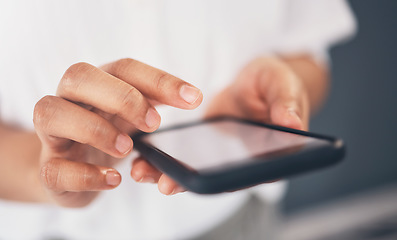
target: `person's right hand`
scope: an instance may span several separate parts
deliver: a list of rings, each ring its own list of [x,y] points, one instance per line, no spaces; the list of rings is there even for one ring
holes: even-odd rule
[[[121,182],[121,176],[112,166],[118,159],[126,156],[132,149],[133,143],[129,135],[137,129],[147,132],[155,131],[160,123],[160,117],[153,105],[160,103],[183,109],[193,109],[200,105],[202,98],[202,92],[190,84],[162,71],[132,59],[122,59],[99,68],[93,66],[86,63],[78,63],[73,65],[66,71],[59,84],[56,96],[45,96],[36,105],[34,111],[34,123],[36,131],[42,143],[42,147],[40,159],[41,180],[50,200],[62,206],[75,207],[85,206],[92,201],[99,191],[116,188]]]

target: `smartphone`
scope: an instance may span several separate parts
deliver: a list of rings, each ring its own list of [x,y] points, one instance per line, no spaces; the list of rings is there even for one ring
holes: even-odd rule
[[[345,147],[342,140],[332,137],[247,120],[228,117],[219,117],[211,119],[184,124],[162,129],[152,133],[138,133],[132,136],[135,147],[145,159],[158,169],[169,176],[186,189],[193,192],[203,194],[211,194],[238,190],[263,183],[281,179],[298,174],[332,165],[338,162],[344,157]]]

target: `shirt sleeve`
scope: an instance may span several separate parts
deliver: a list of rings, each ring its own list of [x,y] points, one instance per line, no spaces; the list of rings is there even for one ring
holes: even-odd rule
[[[315,60],[328,62],[328,57],[327,52],[330,46],[340,42],[345,41],[354,36],[357,26],[354,16],[346,1],[342,0],[292,0],[288,2],[284,25],[274,49],[276,53],[283,55],[288,54],[295,54],[308,53],[315,57]]]

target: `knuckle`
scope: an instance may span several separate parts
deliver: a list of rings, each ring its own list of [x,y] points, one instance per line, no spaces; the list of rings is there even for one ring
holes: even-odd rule
[[[124,95],[120,95],[120,108],[118,113],[121,114],[124,112],[128,112],[132,110],[133,108],[134,112],[138,111],[141,111],[145,109],[144,105],[144,96],[135,88],[131,86],[126,92]]]
[[[46,188],[53,191],[57,191],[60,190],[58,185],[59,181],[59,167],[57,163],[53,160],[49,160],[51,161],[46,162],[41,169],[40,176],[42,182]]]
[[[66,70],[59,84],[58,88],[58,92],[63,93],[73,93],[77,91],[80,85],[85,79],[89,77],[90,73],[95,69],[95,67],[87,63],[83,62],[79,62],[72,65]]]
[[[89,131],[90,137],[88,138],[93,139],[103,139],[105,135],[106,136],[107,136],[106,131],[107,133],[106,128],[103,123],[102,121],[98,120],[89,124],[88,133]],[[91,142],[92,141],[87,141],[87,143]]]
[[[33,117],[33,122],[36,127],[43,128],[48,127],[48,126],[51,121],[52,116],[54,115],[57,108],[55,106],[56,97],[47,95],[40,99],[36,104],[34,108]]]
[[[153,90],[158,93],[157,94],[161,96],[165,96],[169,95],[170,92],[174,92],[180,89],[183,85],[187,84],[186,82],[174,76],[163,71],[160,71],[154,75],[154,85],[155,89]]]
[[[130,58],[123,58],[118,60],[115,63],[116,65],[121,66],[128,66],[136,63],[138,61]]]
[[[85,169],[84,167],[84,171],[81,176],[80,174],[79,184],[83,190],[84,189],[87,190],[95,188],[96,183],[96,179],[94,175],[92,173],[96,170],[92,168],[94,167],[88,166]]]
[[[154,78],[154,82],[156,87],[156,91],[161,92],[162,92],[166,89],[168,84],[169,84],[169,74],[165,72],[161,71],[159,73],[155,74]]]
[[[94,67],[91,65],[87,63],[83,62],[79,62],[72,65],[65,71],[64,76],[64,77],[69,78],[75,78],[75,77],[80,75],[91,71]]]
[[[138,61],[130,58],[124,58],[117,60],[117,61],[110,65],[109,71],[112,75],[117,76],[122,75],[127,69],[132,68],[138,63]]]

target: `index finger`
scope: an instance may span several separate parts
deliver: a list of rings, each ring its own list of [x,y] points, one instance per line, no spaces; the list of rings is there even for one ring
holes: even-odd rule
[[[122,59],[106,65],[102,67],[103,70],[120,79],[130,84],[139,90],[144,96],[164,104],[183,109],[193,109],[199,106],[202,102],[203,96],[200,90],[192,85],[174,76],[163,71],[145,64],[136,60],[130,59]]]

